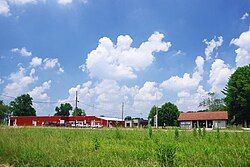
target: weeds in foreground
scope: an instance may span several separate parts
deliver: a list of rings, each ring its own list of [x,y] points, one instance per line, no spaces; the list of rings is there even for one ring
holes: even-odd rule
[[[100,147],[100,142],[97,137],[94,137],[93,140],[94,150],[97,151]]]
[[[197,129],[195,128],[193,128],[193,136],[196,137],[197,135]]]
[[[175,128],[175,132],[174,135],[175,133],[174,137],[176,141],[177,140],[179,139],[179,129],[177,128]]]
[[[149,124],[148,129],[149,138],[152,138],[152,132],[153,134],[152,130],[152,126],[150,125]]]
[[[172,167],[174,166],[176,150],[176,146],[168,144],[169,145],[165,144],[158,144],[156,152],[157,158],[160,164],[164,167],[169,166],[167,167]]]
[[[96,166],[102,167],[131,166],[136,167],[167,166],[249,166],[250,162],[250,153],[249,149],[250,143],[250,133],[246,132],[226,132],[208,131],[204,133],[204,128],[202,131],[202,137],[198,137],[198,130],[188,131],[181,131],[176,129],[167,131],[165,130],[158,130],[153,132],[149,141],[150,129],[125,130],[121,129],[72,129],[40,128],[2,128],[0,131],[0,164],[8,164],[11,166],[81,166],[91,167]],[[219,133],[220,139],[216,139]]]
[[[206,135],[206,130],[204,126],[202,132],[203,137],[207,136]]]
[[[200,138],[202,136],[202,132],[200,126],[198,129],[198,134]]]

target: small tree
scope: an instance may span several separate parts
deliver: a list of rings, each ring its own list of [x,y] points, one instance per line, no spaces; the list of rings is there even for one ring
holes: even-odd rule
[[[72,114],[74,116],[86,116],[85,110],[80,108],[75,108]]]
[[[159,108],[155,106],[152,107],[149,114],[148,119],[150,120],[150,124],[153,125],[154,119],[154,117],[157,113],[157,109],[158,111],[158,125],[161,126],[165,125],[170,126],[176,126],[178,125],[178,121],[177,120],[180,113],[176,105],[173,104],[169,102],[161,106],[161,108]]]
[[[212,92],[208,93],[208,95],[209,97],[203,100],[199,105],[199,107],[203,107],[208,108],[205,110],[212,111],[225,111],[226,109],[225,102],[224,104],[224,99],[222,98],[216,98],[216,94],[213,92]]]
[[[132,120],[132,117],[130,116],[126,116],[124,120]]]
[[[154,117],[156,114],[158,109],[159,108],[154,105],[151,109],[148,117],[148,120],[150,120],[150,124],[153,126]]]
[[[158,112],[158,122],[159,126],[163,126],[165,124],[167,126],[176,126],[178,125],[178,121],[177,120],[180,113],[176,105],[169,102],[161,106],[161,107]]]
[[[10,114],[9,106],[4,104],[2,100],[0,100],[0,124],[2,121],[3,123],[6,118],[7,118],[8,114]]]
[[[55,109],[56,113],[53,115],[58,116],[69,116],[70,115],[69,111],[73,109],[71,105],[68,103],[64,103],[66,104],[61,104],[60,107],[56,107]]]
[[[15,97],[15,100],[10,102],[10,107],[12,112],[14,116],[36,116],[36,111],[33,107],[32,100],[33,100],[31,96],[28,94],[24,94],[20,96],[19,95],[16,99]]]

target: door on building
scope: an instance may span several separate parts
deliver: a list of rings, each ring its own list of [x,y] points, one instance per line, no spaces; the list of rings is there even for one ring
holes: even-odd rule
[[[202,120],[200,121],[199,122],[199,127],[201,128],[206,127],[206,121]]]
[[[192,121],[192,128],[197,128],[197,121]]]
[[[32,124],[35,126],[37,126],[37,121],[34,121],[33,119]]]
[[[207,120],[207,128],[212,128],[213,126],[213,121],[209,120],[208,122]]]

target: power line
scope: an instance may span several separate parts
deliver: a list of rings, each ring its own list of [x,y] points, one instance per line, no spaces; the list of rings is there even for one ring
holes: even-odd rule
[[[100,110],[106,111],[107,112],[111,112],[111,110],[109,110],[97,107],[94,105],[89,104],[79,101],[78,102],[90,107]],[[113,112],[113,111],[112,110],[112,112]]]

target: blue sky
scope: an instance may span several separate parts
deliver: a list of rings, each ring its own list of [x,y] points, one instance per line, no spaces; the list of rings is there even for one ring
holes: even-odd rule
[[[23,93],[30,93],[36,102],[47,102],[45,103],[34,103],[38,115],[53,114],[57,103],[74,101],[74,92],[78,89],[80,101],[79,105],[90,115],[100,115],[120,117],[121,103],[125,101],[125,115],[146,117],[152,104],[159,105],[169,101],[175,103],[181,111],[198,110],[198,103],[207,96],[207,92],[216,92],[219,97],[223,96],[220,91],[224,88],[228,78],[236,68],[250,63],[250,33],[249,29],[250,21],[250,1],[240,1],[129,1],[63,0],[54,1],[38,0],[0,0],[0,88],[1,98],[7,103],[13,98],[2,95],[15,97]]]

